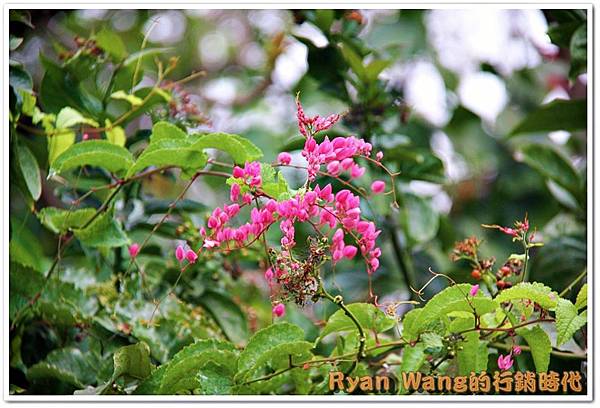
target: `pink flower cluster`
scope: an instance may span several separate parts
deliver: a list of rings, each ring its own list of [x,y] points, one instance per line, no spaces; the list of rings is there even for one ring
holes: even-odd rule
[[[360,198],[347,190],[341,190],[335,196],[332,192],[332,186],[329,184],[322,189],[317,185],[314,189],[279,202],[268,196],[262,208],[254,207],[250,213],[250,221],[236,227],[229,225],[229,221],[239,213],[241,207],[238,203],[234,203],[215,208],[207,222],[209,234],[204,233],[205,239],[205,248],[210,242],[210,247],[232,243],[239,248],[249,245],[273,224],[278,222],[283,235],[280,242],[283,250],[290,251],[295,245],[295,222],[310,222],[320,231],[327,226],[333,232],[331,251],[334,264],[344,257],[351,259],[360,251],[366,261],[368,273],[373,273],[378,269],[381,252],[375,242],[381,231],[377,230],[374,223],[361,219]],[[345,240],[346,235],[350,235],[358,246],[346,245]],[[257,191],[256,195],[264,197],[263,192]],[[230,189],[234,190],[237,184],[233,184]]]
[[[362,139],[358,139],[353,136],[345,138],[343,137],[336,137],[331,142],[327,136],[322,143],[318,144],[311,134],[307,138],[302,154],[308,162],[308,176],[310,181],[314,181],[322,165],[326,165],[328,173],[335,177],[345,171],[349,172],[351,178],[359,178],[363,176],[365,172],[365,168],[360,166],[354,161],[354,157],[359,156],[370,156],[372,148],[370,143],[366,142]]]

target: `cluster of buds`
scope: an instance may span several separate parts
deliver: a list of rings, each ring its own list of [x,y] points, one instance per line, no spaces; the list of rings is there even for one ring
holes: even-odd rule
[[[488,228],[493,228],[498,229],[502,232],[512,237],[513,237],[513,241],[523,241],[527,239],[527,234],[529,230],[529,222],[526,214],[523,221],[516,220],[513,227],[504,227],[496,224],[492,225],[483,225],[483,227]]]
[[[58,54],[59,59],[66,60],[74,56],[77,51],[84,55],[89,55],[95,57],[99,57],[104,55],[104,50],[98,46],[97,42],[93,39],[89,38],[84,38],[76,35],[73,40],[77,48],[75,51],[63,51]]]
[[[208,124],[210,121],[200,110],[196,104],[192,100],[192,95],[179,84],[169,81],[165,81],[161,84],[161,88],[170,95],[170,99],[168,103],[168,110],[159,110],[154,113],[162,120],[169,119],[183,124],[189,127],[193,127],[204,124]]]
[[[512,276],[519,276],[523,271],[523,266],[524,264],[522,259],[511,257],[505,262],[503,266],[499,268],[498,272],[496,274],[497,281],[496,282],[497,287],[500,289],[508,288],[512,286],[511,282],[506,279]]]

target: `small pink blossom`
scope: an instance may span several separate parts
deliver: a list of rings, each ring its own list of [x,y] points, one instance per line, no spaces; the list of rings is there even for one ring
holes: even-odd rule
[[[205,248],[213,248],[219,245],[219,241],[209,239],[205,239],[203,246]]]
[[[291,163],[291,159],[292,159],[290,154],[286,152],[280,152],[277,158],[277,162],[280,164],[284,165],[288,165]]]
[[[264,275],[265,279],[270,282],[273,278],[273,272],[272,268],[269,267],[265,272]]]
[[[234,202],[238,201],[240,194],[240,189],[241,191],[239,184],[235,183],[233,184],[232,185],[230,191],[230,199],[233,203]]]
[[[503,371],[509,370],[513,365],[513,362],[511,354],[509,354],[505,356],[499,355],[499,356],[497,361],[499,369]]]
[[[516,355],[520,355],[522,351],[523,350],[519,347],[521,346],[515,345],[513,348],[513,353]]]
[[[472,286],[469,293],[470,293],[470,295],[474,297],[478,293],[479,289],[479,285],[477,284],[476,284]]]
[[[127,249],[129,250],[129,254],[131,258],[135,258],[138,254],[140,250],[140,246],[138,243],[134,243]]]
[[[189,263],[195,263],[198,257],[198,256],[193,250],[189,249],[186,252],[185,256]]]
[[[349,246],[345,246],[343,250],[343,256],[347,258],[347,259],[351,259],[356,255],[357,251],[358,251],[356,247],[351,245],[347,245]]]
[[[377,180],[371,184],[371,188],[372,192],[376,194],[380,194],[384,192],[386,187],[385,181]]]
[[[273,307],[272,312],[276,317],[282,317],[285,313],[285,305],[281,303],[279,303]]]
[[[185,257],[185,250],[183,246],[182,245],[178,245],[176,249],[175,253],[177,260],[181,263]]]
[[[378,151],[376,154],[376,159],[377,161],[381,161],[384,155],[382,151]]]
[[[85,141],[89,139],[89,134],[87,133],[83,133],[82,138],[83,141]]]

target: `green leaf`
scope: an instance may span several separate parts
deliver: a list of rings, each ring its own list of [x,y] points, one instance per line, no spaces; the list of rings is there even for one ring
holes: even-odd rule
[[[237,344],[241,344],[247,340],[248,336],[247,318],[239,306],[228,297],[221,293],[207,289],[203,293],[198,301],[202,306],[208,310],[229,340]]]
[[[531,352],[537,372],[547,372],[549,366],[551,350],[552,352],[551,342],[547,334],[540,326],[536,325],[530,329],[525,328],[517,329],[516,333],[525,339],[525,340],[531,349]]]
[[[207,148],[214,148],[228,153],[232,158],[236,164],[242,164],[256,160],[262,157],[263,154],[259,148],[254,145],[251,141],[238,135],[225,133],[209,133],[195,138],[194,147],[202,149]]]
[[[373,82],[377,80],[379,74],[391,64],[392,60],[373,60],[365,67],[365,71],[367,79],[371,82]]]
[[[34,116],[36,107],[36,99],[35,95],[31,92],[24,89],[17,91],[21,97],[22,101],[22,113],[30,117]]]
[[[366,332],[373,333],[381,333],[395,326],[397,320],[389,316],[372,304],[362,303],[353,303],[346,306],[354,315]],[[330,316],[315,344],[317,344],[326,336],[331,333],[335,333],[350,331],[359,331],[351,319],[347,316],[343,310],[339,310]]]
[[[22,265],[11,260],[9,266],[9,317],[12,321],[18,311],[27,305],[30,300],[40,291],[44,283],[44,278],[42,274],[30,267]]]
[[[413,243],[424,243],[432,239],[436,236],[439,226],[439,215],[432,207],[430,201],[422,197],[409,193],[402,196],[404,207],[404,222],[407,234]]]
[[[118,146],[123,147],[125,146],[126,139],[126,135],[124,129],[119,126],[112,126],[110,119],[105,119],[105,126],[107,130],[105,131],[107,139],[109,142]]]
[[[585,283],[581,288],[577,296],[575,306],[578,310],[582,308],[587,307],[588,287],[587,283]]]
[[[130,244],[130,241],[122,229],[120,225],[113,217],[110,211],[99,216],[89,225],[82,229],[74,230],[75,237],[84,245],[91,247],[117,247]]]
[[[138,158],[133,166],[127,171],[127,177],[134,175],[139,171],[151,166],[162,167],[164,166],[179,167],[189,172],[194,172],[203,168],[207,162],[207,156],[199,149],[193,146],[193,144],[187,140],[173,139],[160,139],[157,141],[152,141],[149,145]]]
[[[445,172],[443,162],[436,156],[426,149],[418,149],[412,148],[409,150],[404,146],[391,149],[386,152],[383,161],[392,161],[397,164],[400,173],[398,177],[404,180],[423,180],[435,183],[445,183]]]
[[[119,61],[123,59],[127,56],[127,51],[124,43],[121,37],[117,33],[110,29],[105,26],[97,35],[96,33],[95,39],[98,45],[109,54],[116,60]]]
[[[26,70],[21,67],[15,66],[9,66],[9,83],[16,91],[23,90],[31,91],[33,86],[33,81],[30,74]]]
[[[472,312],[474,307],[476,313],[480,316],[496,310],[498,304],[495,300],[485,296],[481,293],[474,297],[469,295],[471,284],[457,284],[443,290],[434,296],[420,309],[416,309],[406,314],[403,320],[403,337],[410,341],[416,340],[418,336],[427,326],[451,312],[462,311]]]
[[[52,164],[49,171],[50,175],[58,174],[73,168],[87,165],[101,167],[111,172],[118,173],[133,166],[133,158],[130,152],[126,149],[122,147],[105,140],[91,140],[72,145],[67,150],[60,154]]]
[[[346,44],[340,44],[340,48],[342,55],[344,59],[348,64],[352,70],[358,77],[362,82],[367,82],[368,78],[365,69],[362,62],[362,58],[349,46]]]
[[[428,349],[434,349],[432,350],[438,349],[443,347],[443,341],[442,336],[436,333],[430,332],[426,332],[421,335],[422,344],[423,343],[427,350]]]
[[[57,115],[56,122],[56,129],[65,129],[80,124],[87,124],[95,127],[99,126],[97,122],[91,119],[84,117],[81,113],[74,109],[70,107],[63,107]]]
[[[75,132],[62,132],[56,135],[48,136],[48,163],[52,165],[59,156],[75,143]]]
[[[173,390],[179,383],[185,387],[191,384],[192,388],[197,386],[197,381],[193,376],[196,371],[208,361],[217,360],[220,364],[223,360],[218,358],[219,353],[231,353],[227,355],[232,364],[235,364],[236,359],[234,353],[235,347],[230,343],[209,339],[211,340],[200,340],[184,348],[174,355],[170,361],[162,365],[153,371],[135,390],[133,394],[159,394],[165,391],[168,393],[174,393],[179,390]],[[182,384],[181,381],[187,381],[187,384]]]
[[[9,21],[14,21],[19,22],[26,25],[30,28],[35,28],[32,23],[31,20],[31,15],[29,11],[25,10],[10,10],[9,17]]]
[[[162,54],[172,49],[168,47],[164,47],[162,48],[145,48],[142,50],[133,53],[128,56],[123,62],[123,66],[127,67],[128,66],[137,63],[138,60],[157,55]]]
[[[188,139],[187,134],[181,129],[172,123],[161,121],[153,125],[152,132],[150,138],[151,142],[157,142],[161,140],[170,140],[175,139],[184,140]]]
[[[9,39],[9,50],[12,51],[16,50],[22,43],[23,42],[23,38],[14,36],[15,35],[10,34]]]
[[[569,46],[571,57],[571,68],[569,74],[572,78],[587,71],[587,23],[583,23],[577,28],[571,37]]]
[[[570,339],[571,339],[575,332],[587,323],[587,312],[585,311],[580,314],[578,314],[577,308],[568,300],[560,298],[557,305],[555,314],[556,320],[557,337],[556,342],[557,347],[565,343]]]
[[[558,130],[572,131],[583,130],[587,128],[587,100],[569,100],[557,99],[541,106],[536,110],[528,114],[523,121],[518,124],[509,134],[509,137],[517,134],[539,132],[546,132]]]
[[[330,9],[319,9],[315,11],[315,20],[314,18],[315,25],[325,33],[328,32],[334,20],[335,16],[335,11]]]
[[[81,389],[86,385],[96,382],[95,373],[95,367],[87,360],[86,356],[77,348],[68,347],[60,349],[54,350],[42,361],[30,367],[27,371],[27,376],[30,381],[35,381],[47,379],[55,379]]]
[[[251,369],[257,362],[261,355],[280,344],[301,341],[304,339],[304,332],[300,327],[287,323],[274,324],[256,332],[250,340],[244,350],[240,355],[238,362],[238,367],[239,371],[243,371]]]
[[[500,303],[508,301],[526,299],[530,300],[540,305],[542,308],[551,310],[557,306],[558,294],[550,288],[539,282],[522,282],[508,289],[503,290],[496,298],[496,301]]]
[[[17,158],[20,170],[28,190],[34,201],[38,200],[42,191],[41,178],[39,166],[35,157],[28,147],[22,143],[18,143],[16,147],[17,149]]]
[[[529,144],[520,148],[524,162],[536,170],[544,176],[550,179],[570,192],[577,196],[581,190],[582,182],[578,174],[567,158],[550,146],[541,144]]]
[[[111,94],[110,97],[114,99],[120,100],[124,100],[128,102],[134,107],[141,105],[142,105],[143,101],[142,99],[137,96],[130,94],[128,94],[124,91],[122,89]]]
[[[114,362],[114,367],[113,380],[125,375],[138,379],[143,379],[149,376],[153,368],[153,366],[150,360],[150,350],[148,345],[144,342],[140,342],[135,344],[119,348],[114,354],[113,358]]]
[[[261,353],[252,366],[248,371],[240,369],[236,377],[236,381],[242,378],[247,378],[253,373],[267,366],[274,370],[280,369],[288,366],[291,358],[293,363],[296,363],[309,360],[312,356],[310,351],[314,346],[309,342],[303,340],[301,341],[293,341],[275,345]]]
[[[268,195],[278,200],[288,199],[291,198],[291,192],[287,181],[280,171],[276,171],[269,163],[261,163],[261,170],[262,190]]]
[[[547,33],[553,43],[561,47],[566,48],[570,47],[571,38],[576,29],[581,26],[581,21],[571,21],[556,25],[550,26]]]
[[[37,213],[38,218],[42,224],[55,233],[63,233],[73,229],[81,228],[91,217],[95,214],[96,210],[92,208],[85,208],[73,210],[69,210],[52,207],[45,207]]]
[[[209,361],[197,373],[196,378],[204,395],[226,395],[231,394],[231,389],[234,384],[231,371],[226,366]]]
[[[459,342],[459,348],[457,352],[458,375],[468,375],[472,372],[479,373],[487,369],[488,357],[488,352],[487,341],[480,341],[478,332],[470,332],[462,334],[466,341]]]
[[[199,370],[208,362],[212,360],[220,353],[235,361],[231,343],[218,342],[210,340],[204,340],[186,348],[186,354],[169,363],[162,377],[159,394],[174,394],[183,391],[190,391],[199,387],[200,385],[196,376]],[[221,358],[220,362],[224,361]]]
[[[402,373],[417,372],[421,367],[425,361],[426,357],[425,350],[424,352],[425,347],[423,343],[418,343],[413,346],[407,345],[403,348],[402,361],[397,372],[399,380],[399,388],[401,394],[405,394],[408,390],[404,389],[402,378]],[[419,308],[414,310],[420,310]]]

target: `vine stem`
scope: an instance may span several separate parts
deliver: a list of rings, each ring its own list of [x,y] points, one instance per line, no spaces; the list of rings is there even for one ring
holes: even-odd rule
[[[359,361],[365,357],[366,357],[365,351],[366,341],[366,337],[364,329],[356,317],[348,308],[344,303],[342,295],[333,296],[327,292],[321,281],[320,286],[319,296],[330,301],[344,311],[345,315],[349,317],[353,323],[357,327],[359,334],[359,345],[356,354],[356,358],[353,362],[352,366],[348,369],[347,374],[351,373],[354,369]]]
[[[554,350],[552,350],[550,354],[556,357],[569,360],[587,360],[587,354],[582,354],[572,353]],[[491,347],[502,349],[506,351],[510,351],[513,347],[512,345],[499,342],[493,342],[488,345]],[[520,345],[521,350],[531,353],[531,347],[524,345]]]
[[[560,292],[559,297],[563,297],[580,281],[586,276],[587,272],[587,268],[584,268],[582,272],[575,278],[575,280],[570,283],[564,290]]]

